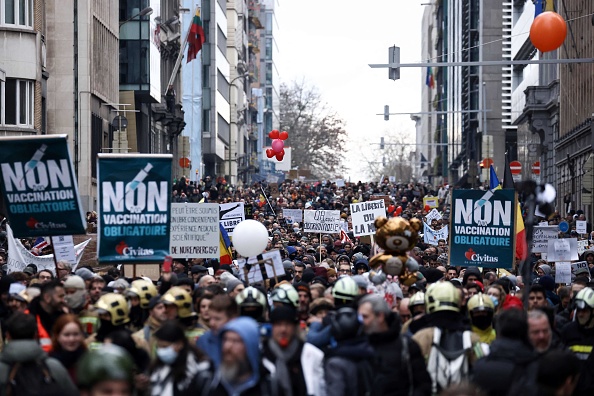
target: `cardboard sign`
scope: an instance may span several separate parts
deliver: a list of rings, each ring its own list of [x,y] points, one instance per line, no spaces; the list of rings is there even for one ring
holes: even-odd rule
[[[99,211],[97,259],[101,262],[123,263],[142,262],[162,262],[169,253],[170,231],[170,215],[172,154],[98,154],[98,199]]]
[[[426,206],[428,206],[433,209],[433,208],[437,208],[439,205],[439,201],[438,197],[431,196],[427,196],[423,198],[423,207]]]
[[[72,268],[72,272],[75,271],[78,264],[78,261],[75,254],[75,250],[72,235],[67,235],[63,236],[52,236],[52,244],[54,252],[57,261],[65,261],[69,263]]]
[[[279,191],[278,183],[271,183],[269,184],[270,192],[270,196],[275,199],[279,197],[280,194]]]
[[[335,181],[336,187],[340,188],[345,187],[345,183],[344,179],[336,179]]]
[[[587,222],[585,221],[576,220],[576,232],[579,234],[586,234],[587,232]]]
[[[533,244],[532,251],[536,253],[544,253],[548,251],[549,240],[557,239],[559,231],[557,226],[550,226],[546,225],[542,226],[534,226],[533,233]]]
[[[449,233],[448,226],[444,226],[439,230],[434,230],[428,225],[424,222],[424,241],[425,243],[437,246],[440,239],[444,239],[447,243]]]
[[[571,263],[571,268],[574,273],[579,269],[586,268],[584,269],[588,269],[588,263],[585,261],[581,261],[579,262]],[[556,266],[559,264],[557,263],[554,265]]]
[[[557,262],[555,265],[555,283],[560,284],[571,284],[571,274],[572,270],[571,263],[567,262]]]
[[[229,236],[232,236],[234,228],[241,222],[245,220],[244,202],[234,202],[232,203],[220,204],[219,219],[220,223],[227,232]]]
[[[154,281],[158,281],[160,277],[160,264],[157,263],[153,264],[126,264],[122,266],[124,272],[124,276],[129,278],[140,277],[147,277]]]
[[[299,223],[304,220],[303,219],[303,211],[300,209],[283,209],[283,214],[285,218],[289,224],[295,223]]]
[[[376,229],[374,223],[375,219],[381,216],[386,216],[386,212],[384,200],[376,200],[372,201],[362,202],[350,204],[350,212],[352,217],[353,233],[355,237],[375,234]]]
[[[440,220],[442,219],[442,215],[436,210],[438,209],[432,209],[426,216],[426,220],[429,224],[434,220]]]
[[[336,234],[340,233],[340,224],[341,220],[340,215],[340,211],[336,210],[304,210],[304,221],[303,232],[308,233],[319,233]]]
[[[192,203],[172,203],[171,208],[170,255],[174,258],[207,258],[220,257],[219,222],[219,205],[215,203],[204,203],[200,204]]]
[[[245,258],[239,258],[237,262],[239,269],[240,278],[249,284],[264,281],[262,280],[281,276],[285,274],[284,268],[279,250],[271,250],[255,257],[251,257],[246,260]],[[269,260],[271,263],[263,263],[265,262],[258,263],[259,260]],[[247,265],[247,279],[246,276],[246,271],[245,269]]]
[[[563,239],[549,240],[548,250],[547,255],[547,260],[550,262],[569,261],[573,261],[578,260],[577,243],[577,238],[565,238]]]
[[[22,238],[82,234],[86,234],[86,225],[78,192],[77,181],[70,157],[66,135],[48,135],[44,136],[0,137],[0,188],[5,206],[5,213],[9,220],[15,236]]]
[[[515,212],[517,208],[515,190],[511,189],[501,189],[493,191],[468,190],[456,189],[452,191],[452,203],[449,253],[449,264],[453,266],[476,266],[490,268],[511,268],[515,258]]]

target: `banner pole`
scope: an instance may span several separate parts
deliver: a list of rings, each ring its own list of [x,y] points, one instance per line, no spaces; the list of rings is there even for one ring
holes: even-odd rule
[[[319,260],[320,264],[322,260],[321,252],[322,238],[322,233],[320,233],[319,242]]]
[[[59,273],[58,269],[57,262],[56,252],[54,248],[53,237],[49,236],[50,241],[50,245],[52,249],[53,257],[53,259],[55,267],[56,279],[59,279]]]

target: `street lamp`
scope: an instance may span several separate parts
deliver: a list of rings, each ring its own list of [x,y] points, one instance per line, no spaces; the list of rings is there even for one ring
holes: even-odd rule
[[[227,182],[231,184],[232,170],[232,136],[231,132],[232,118],[233,110],[231,102],[231,90],[234,85],[234,82],[239,79],[247,77],[251,74],[248,72],[246,72],[232,79],[229,84],[229,99],[230,117],[229,144],[228,167],[228,177]]]
[[[126,20],[122,22],[118,23],[120,27],[126,23],[138,17],[146,16],[147,15],[151,15],[153,12],[153,8],[151,7],[146,7],[138,13],[132,16]]]

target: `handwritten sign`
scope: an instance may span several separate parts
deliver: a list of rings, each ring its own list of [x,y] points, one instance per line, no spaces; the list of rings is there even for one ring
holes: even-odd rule
[[[439,230],[434,230],[428,225],[424,222],[424,242],[428,244],[434,245],[438,245],[438,241],[442,239],[446,241],[448,240],[449,231],[448,226],[444,226]]]
[[[354,203],[350,205],[350,210],[352,217],[353,233],[355,237],[374,234],[376,230],[374,223],[375,219],[381,216],[386,216],[385,204],[384,200],[377,200],[373,201]]]
[[[579,234],[586,234],[587,232],[587,222],[585,221],[576,220],[576,232]]]
[[[303,231],[306,233],[323,233],[336,234],[340,233],[340,226],[341,220],[340,215],[340,211],[336,210],[332,211],[328,210],[306,210],[304,213],[304,224]]]
[[[549,240],[548,250],[547,255],[549,262],[569,261],[573,261],[578,260],[577,245],[577,238],[566,238],[564,239]]]
[[[438,209],[433,209],[427,214],[426,219],[427,223],[429,223],[430,224],[432,220],[440,220],[442,219],[442,215],[436,210]]]
[[[558,238],[558,226],[550,226],[546,225],[542,226],[534,226],[533,233],[533,244],[532,251],[536,253],[543,253],[548,251],[549,240],[553,240]]]
[[[296,223],[303,221],[303,211],[300,209],[283,209],[283,214],[285,218],[289,224]]]
[[[560,284],[571,284],[571,263],[567,262],[557,262],[555,265],[555,283]]]
[[[578,255],[579,255],[583,254],[586,249],[587,251],[588,245],[588,240],[578,240],[577,243],[577,249]]]
[[[170,253],[173,258],[211,258],[220,256],[219,225],[219,205],[215,203],[205,203],[201,204],[191,203],[171,203],[171,209],[170,244]]]
[[[55,236],[51,237],[54,251],[57,261],[65,261],[71,265],[73,273],[78,265],[78,261],[76,257],[72,234],[63,236]]]

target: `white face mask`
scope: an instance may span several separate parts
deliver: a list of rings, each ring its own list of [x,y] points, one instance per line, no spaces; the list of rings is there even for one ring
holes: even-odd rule
[[[157,357],[164,363],[168,365],[170,365],[174,363],[177,358],[178,354],[178,352],[174,349],[173,345],[163,348],[157,348],[156,353]]]

